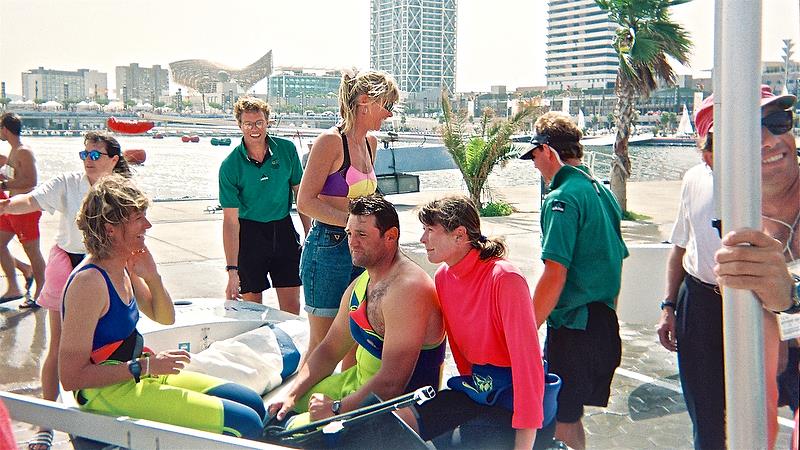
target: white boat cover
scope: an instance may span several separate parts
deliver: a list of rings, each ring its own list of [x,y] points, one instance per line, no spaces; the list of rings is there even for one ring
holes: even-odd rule
[[[192,355],[191,362],[185,369],[222,378],[246,386],[263,395],[280,385],[288,377],[296,372],[300,360],[308,346],[309,334],[307,322],[299,320],[290,320],[274,324],[269,324],[226,340],[214,342],[204,351]]]

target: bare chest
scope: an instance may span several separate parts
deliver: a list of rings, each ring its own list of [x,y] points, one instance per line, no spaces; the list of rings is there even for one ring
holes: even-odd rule
[[[366,304],[367,318],[374,331],[383,336],[385,335],[385,323],[382,312],[382,307],[388,288],[386,283],[379,282],[368,286],[365,302]]]

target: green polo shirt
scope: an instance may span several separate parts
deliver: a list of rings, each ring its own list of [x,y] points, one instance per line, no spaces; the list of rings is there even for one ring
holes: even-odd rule
[[[629,255],[620,231],[621,209],[610,191],[583,170],[570,166],[564,166],[554,176],[550,186],[551,191],[546,197],[541,210],[541,221],[542,259],[557,262],[568,269],[565,285],[556,306],[547,319],[548,325],[554,328],[564,327],[582,330],[586,328],[588,316],[587,304],[600,301],[613,309],[615,301],[620,289],[622,260]]]
[[[269,153],[260,167],[248,158],[244,140],[222,161],[219,171],[219,201],[222,208],[238,208],[239,217],[253,221],[268,222],[283,219],[289,214],[293,197],[292,188],[300,183],[302,175],[302,167],[294,144],[288,140],[268,135]]]

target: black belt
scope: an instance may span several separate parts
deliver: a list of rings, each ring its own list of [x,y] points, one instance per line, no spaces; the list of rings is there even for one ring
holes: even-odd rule
[[[685,278],[696,284],[705,288],[713,291],[718,294],[720,293],[719,285],[707,283],[687,273]]]

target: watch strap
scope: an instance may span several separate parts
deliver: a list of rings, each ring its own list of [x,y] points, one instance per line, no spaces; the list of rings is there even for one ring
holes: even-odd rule
[[[660,307],[661,311],[665,309],[663,308],[670,307],[674,310],[676,309],[677,305],[676,303],[670,300],[665,300],[661,302]]]
[[[234,265],[226,265],[225,270],[228,271],[234,270],[238,271],[238,266]]]
[[[800,313],[800,277],[795,276],[793,275],[794,282],[792,287],[791,298],[792,302],[790,306],[785,310],[779,312],[782,314],[796,314]]]

